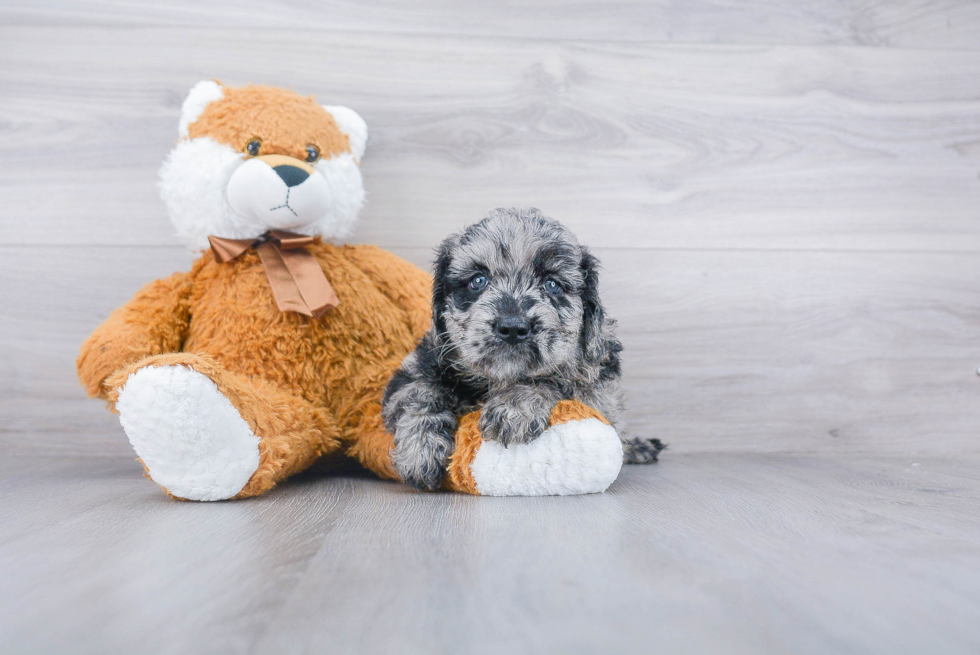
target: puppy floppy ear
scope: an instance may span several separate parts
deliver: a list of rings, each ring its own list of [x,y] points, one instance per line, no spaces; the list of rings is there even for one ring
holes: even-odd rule
[[[451,235],[444,240],[438,248],[434,266],[432,308],[433,323],[436,329],[438,339],[446,330],[444,315],[446,310],[447,299],[450,292],[448,276],[451,260],[451,253],[458,244],[458,235]]]
[[[609,354],[610,348],[609,338],[605,330],[605,312],[600,300],[598,290],[598,270],[600,265],[598,259],[590,253],[586,247],[582,246],[580,267],[584,280],[584,289],[582,293],[583,311],[583,319],[580,340],[580,345],[584,358],[591,363],[599,363]]]

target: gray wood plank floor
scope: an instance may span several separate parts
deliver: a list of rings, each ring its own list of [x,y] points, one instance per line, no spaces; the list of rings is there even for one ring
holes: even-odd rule
[[[980,61],[980,4],[969,0],[772,0],[447,2],[233,1],[0,0],[0,569],[0,653],[526,653],[980,653]],[[534,205],[567,223],[604,260],[604,298],[621,325],[632,429],[671,442],[660,466],[628,468],[606,495],[579,498],[493,499],[423,494],[346,472],[313,472],[251,502],[200,505],[171,502],[143,477],[116,419],[79,389],[72,364],[81,340],[147,281],[187,267],[193,256],[177,246],[155,188],[156,170],[174,141],[179,103],[194,81],[210,78],[281,85],[359,110],[372,130],[363,168],[370,201],[352,241],[377,243],[422,266],[442,236],[499,205]]]
[[[237,503],[203,504],[173,502],[139,477],[139,465],[130,458],[0,459],[0,577],[0,650],[6,653],[693,653],[975,653],[980,647],[980,459],[723,454],[671,454],[660,467],[629,467],[605,495],[569,498],[482,499],[449,494],[419,495],[399,485],[363,478],[306,475],[261,498]]]

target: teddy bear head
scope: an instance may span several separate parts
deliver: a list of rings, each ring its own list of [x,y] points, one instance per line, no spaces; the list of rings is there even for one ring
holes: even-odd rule
[[[208,235],[235,239],[256,238],[270,230],[285,230],[335,241],[348,235],[364,202],[364,188],[359,163],[366,147],[367,127],[362,118],[351,109],[340,106],[324,106],[288,90],[264,86],[228,87],[216,81],[202,81],[193,87],[182,106],[178,141],[161,168],[159,188],[179,238],[193,250],[208,248]]]

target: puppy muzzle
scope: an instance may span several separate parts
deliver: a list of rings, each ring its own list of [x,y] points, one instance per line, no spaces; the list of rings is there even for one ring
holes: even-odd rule
[[[494,323],[493,330],[496,338],[510,345],[517,345],[527,340],[531,332],[531,326],[529,321],[525,317],[517,316],[507,316],[501,318]]]

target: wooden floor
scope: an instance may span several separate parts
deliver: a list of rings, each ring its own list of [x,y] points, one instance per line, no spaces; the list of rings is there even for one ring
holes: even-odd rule
[[[980,653],[980,27],[980,4],[971,0],[689,0],[531,0],[523,2],[228,0],[0,0],[0,635],[1,653],[524,653]],[[632,429],[671,442],[661,465],[628,469],[604,496],[554,499],[484,499],[420,493],[349,473],[311,473],[260,499],[222,504],[172,503],[144,478],[116,418],[85,397],[74,376],[73,358],[85,336],[144,283],[188,266],[193,256],[177,245],[155,187],[156,171],[174,141],[181,98],[196,81],[213,77],[231,83],[268,82],[356,108],[372,133],[363,165],[369,202],[353,241],[377,243],[425,267],[439,238],[500,205],[533,205],[568,224],[603,259],[602,293],[621,326]]]
[[[129,458],[16,458],[0,460],[0,574],[0,651],[7,653],[874,653],[977,653],[980,642],[980,458],[850,457],[708,453],[671,455],[660,467],[629,467],[607,494],[572,498],[491,499],[415,493],[400,485],[363,478],[305,475],[264,497],[236,503],[202,504],[173,502],[140,477],[140,466]]]

